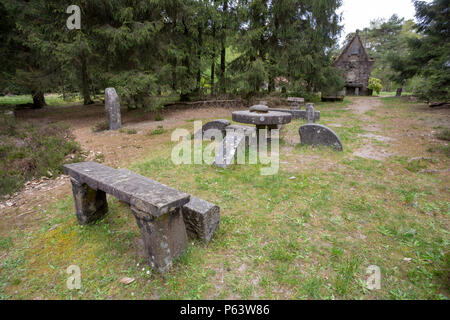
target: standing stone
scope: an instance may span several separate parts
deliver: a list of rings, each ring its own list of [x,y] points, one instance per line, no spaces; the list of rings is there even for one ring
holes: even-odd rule
[[[306,106],[306,119],[308,122],[309,123],[314,123],[315,121],[315,111],[314,104],[310,103],[309,102]]]
[[[195,133],[194,136],[195,139],[203,139],[204,136],[207,131],[213,129],[218,130],[222,133],[222,137],[225,137],[226,133],[226,128],[230,125],[230,121],[225,119],[219,119],[209,122],[202,126],[202,130]]]
[[[291,110],[300,110],[300,105],[303,105],[305,103],[305,99],[304,98],[296,97],[290,97],[286,100],[289,102],[291,102]]]
[[[343,151],[343,147],[340,139],[334,131],[322,125],[314,124],[308,124],[300,127],[299,131],[301,142],[301,144],[306,145],[315,145],[313,146],[321,145],[333,147],[339,151]]]
[[[360,91],[359,87],[356,87],[355,90],[355,95],[358,96],[359,96],[359,89]]]
[[[290,109],[293,110],[300,110],[300,106],[298,102],[294,101],[295,102],[292,102]]]
[[[120,101],[115,89],[113,88],[106,88],[105,91],[105,108],[108,125],[110,130],[117,130],[122,127],[121,120],[120,105]]]

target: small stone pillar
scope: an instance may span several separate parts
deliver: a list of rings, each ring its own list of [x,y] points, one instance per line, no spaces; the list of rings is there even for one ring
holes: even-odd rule
[[[306,118],[309,124],[310,123],[314,123],[315,121],[315,111],[314,104],[310,103],[306,104]]]
[[[300,110],[300,106],[298,102],[297,101],[293,101],[295,102],[292,102],[290,109],[293,110]]]
[[[152,268],[156,268],[159,272],[164,273],[171,267],[173,260],[182,255],[187,250],[188,244],[187,234],[182,212],[182,208],[177,208],[159,217],[156,217],[139,209],[132,205],[131,209],[135,217],[138,227],[140,228],[148,263]]]
[[[113,88],[105,88],[105,108],[108,125],[110,130],[117,130],[122,127],[121,120],[120,105],[120,101],[115,89]]]
[[[106,214],[108,210],[108,206],[105,192],[99,190],[95,190],[91,188],[86,184],[82,184],[78,181],[73,178],[71,178],[72,187],[74,198],[76,213],[77,218],[80,225],[84,225],[92,223],[102,218]]]
[[[359,96],[359,91],[360,93],[359,87],[356,87],[355,90],[355,95],[358,96]]]

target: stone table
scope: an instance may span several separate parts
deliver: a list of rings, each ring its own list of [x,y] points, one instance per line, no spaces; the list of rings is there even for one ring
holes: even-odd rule
[[[239,123],[250,124],[255,125],[257,130],[258,140],[259,142],[259,129],[267,129],[268,133],[267,138],[270,139],[270,131],[276,129],[281,125],[289,124],[292,120],[292,116],[290,113],[286,113],[275,111],[269,111],[268,107],[264,105],[256,105],[245,111],[237,111],[232,113],[232,120]]]

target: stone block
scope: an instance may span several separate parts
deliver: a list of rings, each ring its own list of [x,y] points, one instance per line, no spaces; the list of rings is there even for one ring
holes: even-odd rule
[[[213,121],[209,122],[204,125],[203,124],[202,130],[195,133],[194,136],[195,139],[202,139],[207,131],[210,130],[218,130],[222,133],[222,137],[225,137],[226,133],[226,127],[230,126],[230,121],[228,120],[222,119],[218,119]]]
[[[191,196],[189,203],[183,206],[182,210],[188,236],[192,238],[198,237],[206,243],[209,243],[220,223],[220,208],[217,206],[207,201]]]

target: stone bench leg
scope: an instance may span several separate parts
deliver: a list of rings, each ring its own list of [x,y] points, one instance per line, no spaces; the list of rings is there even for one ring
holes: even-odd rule
[[[149,265],[157,269],[159,272],[164,273],[171,267],[173,259],[180,256],[186,251],[188,244],[187,235],[182,213],[181,208],[178,208],[173,211],[163,215],[157,218],[132,206],[131,208],[137,223],[140,228]]]
[[[82,184],[78,181],[73,178],[71,178],[72,187],[74,198],[76,214],[79,224],[83,225],[92,223],[102,218],[106,214],[108,210],[108,206],[105,192],[99,190],[95,190],[91,188],[86,184]]]

